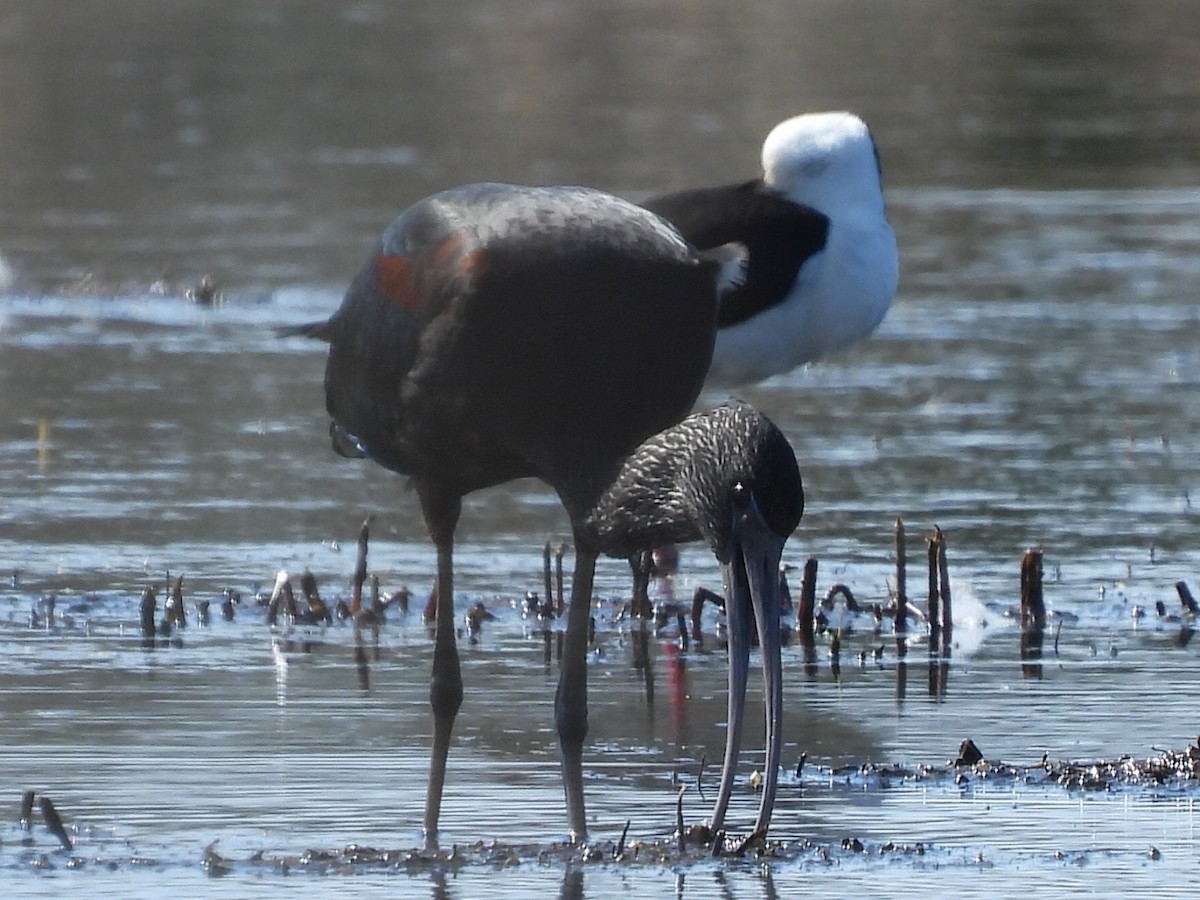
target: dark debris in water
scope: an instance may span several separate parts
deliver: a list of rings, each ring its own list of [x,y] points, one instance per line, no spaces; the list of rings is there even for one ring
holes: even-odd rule
[[[413,876],[436,873],[451,874],[468,867],[509,868],[519,866],[589,867],[598,865],[615,866],[688,867],[712,863],[714,852],[698,840],[688,840],[681,851],[677,834],[652,839],[628,841],[622,837],[585,843],[526,844],[484,840],[467,845],[457,844],[449,849],[414,849],[386,850],[352,844],[340,850],[309,850],[297,855],[274,855],[259,851],[242,860],[220,857],[212,845],[206,849],[202,865],[215,878],[234,872],[270,872],[281,874],[339,875],[383,870]],[[919,858],[927,853],[927,845],[890,842],[867,845],[855,836],[833,842],[725,839],[720,859],[727,862],[831,864],[843,857],[891,856]],[[699,839],[702,826],[690,830]]]
[[[465,868],[508,869],[521,866],[545,866],[569,869],[597,866],[683,868],[708,865],[782,863],[825,865],[874,856],[917,859],[926,855],[927,845],[886,842],[869,846],[855,836],[832,843],[767,839],[757,833],[746,837],[718,835],[714,852],[714,838],[706,825],[697,825],[678,832],[640,840],[628,840],[629,822],[618,838],[597,840],[587,843],[517,843],[492,840],[454,845],[448,849],[385,849],[353,843],[338,849],[313,848],[294,854],[261,849],[238,855],[221,853],[216,839],[204,848],[198,864],[211,878],[251,874],[335,876],[385,871],[407,876],[452,875]],[[114,871],[187,867],[191,862],[146,854],[106,833],[83,832],[84,846],[51,851],[19,822],[22,838],[8,847],[19,848],[16,857],[0,863],[0,870],[11,865],[49,871],[97,868]]]
[[[235,874],[259,874],[332,876],[384,871],[408,876],[452,875],[462,869],[487,867],[499,870],[522,866],[548,866],[571,869],[596,866],[679,868],[742,864],[843,865],[874,860],[906,860],[908,864],[943,866],[957,861],[985,865],[982,854],[972,861],[957,851],[923,843],[867,842],[851,834],[837,841],[779,840],[755,834],[745,838],[722,834],[714,837],[704,824],[652,838],[628,841],[628,824],[619,837],[586,843],[518,843],[490,840],[444,848],[384,849],[352,843],[338,849],[313,848],[294,854],[257,850],[246,855],[223,855],[214,841],[205,848],[198,863],[211,878]],[[1128,755],[1114,760],[1059,762],[1047,758],[1028,766],[988,760],[970,739],[961,742],[958,757],[941,765],[914,766],[867,764],[837,767],[809,766],[803,769],[803,784],[819,782],[885,789],[896,784],[940,781],[963,787],[979,783],[1009,788],[1015,785],[1057,787],[1086,791],[1109,791],[1126,787],[1185,788],[1200,784],[1200,741],[1179,750],[1166,750],[1140,760]],[[181,865],[135,852],[110,856],[77,848],[62,840],[65,828],[46,821],[47,829],[62,841],[61,850],[49,853],[30,829],[31,791],[22,797],[18,865],[47,870],[99,867],[115,870]],[[1155,847],[1149,850],[1151,860],[1162,856]]]
[[[1131,755],[1092,761],[1057,761],[1045,756],[1036,764],[1026,765],[987,760],[970,739],[963,742],[959,757],[943,766],[927,765],[916,766],[868,764],[835,767],[812,767],[813,774],[808,777],[845,781],[856,786],[871,782],[884,786],[894,783],[939,781],[948,780],[963,788],[977,782],[999,786],[1053,786],[1088,791],[1111,791],[1128,788],[1193,788],[1200,785],[1200,737],[1197,743],[1179,750],[1161,750],[1155,756],[1136,758]]]

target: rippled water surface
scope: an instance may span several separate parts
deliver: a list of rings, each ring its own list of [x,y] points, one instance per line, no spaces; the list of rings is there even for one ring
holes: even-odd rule
[[[539,483],[522,482],[474,495],[465,506],[456,557],[459,610],[481,601],[498,617],[461,645],[467,694],[457,725],[443,815],[443,860],[352,866],[356,894],[789,896],[795,893],[992,896],[1039,888],[1162,896],[1198,883],[1197,790],[1189,779],[1091,789],[1041,783],[1040,761],[1142,758],[1195,744],[1197,653],[1174,584],[1200,592],[1200,164],[1200,30],[1184,4],[929,3],[902,12],[874,4],[558,4],[330,4],[297,2],[231,4],[16,4],[0,9],[0,804],[0,881],[17,896],[211,894],[343,892],[345,867],[303,861],[305,851],[417,849],[427,763],[430,642],[419,615],[434,569],[415,499],[395,475],[330,454],[322,402],[323,348],[275,331],[329,314],[377,232],[407,203],[439,187],[479,179],[587,183],[629,195],[753,176],[760,140],[772,123],[803,109],[853,107],[874,126],[902,256],[902,291],[877,335],[849,353],[743,391],[788,433],[803,467],[809,505],[784,560],[820,559],[819,593],[842,581],[865,603],[885,603],[895,582],[894,519],[908,525],[909,596],[924,598],[924,538],[937,525],[947,534],[956,623],[949,659],[931,662],[920,630],[902,666],[891,633],[858,620],[835,665],[823,636],[813,672],[796,645],[786,649],[785,773],[772,832],[779,852],[764,864],[668,853],[679,787],[688,824],[707,816],[723,741],[725,663],[714,616],[685,651],[671,628],[642,643],[615,614],[629,587],[623,562],[601,563],[585,774],[596,847],[643,843],[635,862],[585,862],[567,853],[552,710],[557,640],[515,609],[526,590],[542,590],[542,544],[567,538],[566,516]],[[376,639],[347,627],[270,629],[253,599],[281,569],[314,572],[327,599],[348,596],[359,523],[375,513],[369,562],[385,591],[412,588],[414,612],[391,617]],[[1021,553],[1042,546],[1051,619],[1041,660],[1022,660],[1015,607]],[[191,619],[178,644],[142,644],[139,595],[181,574]],[[16,823],[22,790],[53,798],[77,845],[63,852],[37,816],[28,835]],[[1026,767],[1023,777],[957,777],[945,765],[969,736],[989,759]],[[712,556],[690,548],[669,590],[686,603],[697,586],[720,587]],[[205,308],[183,295],[205,273],[216,279],[225,303]],[[734,827],[748,828],[756,801],[747,783],[735,798]],[[216,613],[226,587],[245,596],[232,622]],[[201,627],[193,603],[211,601],[213,621]],[[202,865],[210,846],[228,873]]]

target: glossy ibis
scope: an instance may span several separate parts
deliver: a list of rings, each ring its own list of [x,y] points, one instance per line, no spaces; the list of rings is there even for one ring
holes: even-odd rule
[[[526,475],[538,477],[555,489],[573,524],[576,558],[564,653],[555,707],[570,830],[577,841],[586,838],[581,750],[587,729],[586,653],[594,564],[601,552],[626,556],[668,541],[706,539],[725,567],[735,632],[748,634],[752,621],[776,623],[779,551],[802,514],[802,491],[794,454],[778,430],[748,406],[729,407],[683,420],[701,389],[711,357],[723,266],[700,256],[660,217],[625,201],[586,188],[530,188],[485,183],[439,193],[413,205],[386,229],[331,320],[298,330],[330,343],[325,384],[334,450],[345,456],[365,456],[412,479],[437,555],[437,620],[431,690],[434,736],[424,824],[428,840],[436,837],[452,725],[463,696],[454,630],[452,545],[464,495]],[[748,641],[731,658],[731,712],[726,772],[713,823],[723,820],[736,757]],[[767,654],[768,770],[777,765],[779,752],[780,668],[778,645]],[[760,828],[768,821],[775,789],[771,771],[759,815]]]
[[[762,145],[763,176],[747,182],[669,194],[645,201],[642,205],[671,221],[694,246],[704,251],[727,245],[738,272],[721,298],[718,335],[707,384],[718,388],[758,381],[848,347],[872,334],[892,303],[898,282],[898,254],[894,233],[886,217],[878,152],[870,132],[862,119],[845,111],[799,115],[775,126]]]

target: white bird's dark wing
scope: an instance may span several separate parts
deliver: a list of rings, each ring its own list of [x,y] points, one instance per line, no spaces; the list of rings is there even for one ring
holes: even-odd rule
[[[640,204],[672,223],[691,244],[701,251],[710,251],[727,244],[741,244],[745,249],[747,258],[743,268],[743,277],[721,296],[718,327],[727,327],[746,320],[784,300],[792,290],[801,267],[810,257],[824,249],[829,231],[830,218],[813,208],[793,202],[756,180],[731,185],[683,191],[652,198]]]

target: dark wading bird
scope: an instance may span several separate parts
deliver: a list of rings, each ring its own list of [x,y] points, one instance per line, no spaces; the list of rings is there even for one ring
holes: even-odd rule
[[[451,730],[463,693],[454,629],[452,543],[465,494],[520,477],[537,476],[555,489],[571,520],[577,557],[555,710],[569,823],[574,840],[586,839],[581,752],[587,729],[586,657],[594,566],[600,553],[625,556],[668,541],[706,540],[724,566],[732,631],[739,637],[730,654],[730,712],[725,770],[711,826],[718,832],[727,806],[737,754],[752,622],[757,622],[763,651],[767,705],[767,776],[756,827],[763,831],[770,820],[780,754],[781,665],[775,627],[778,620],[777,573],[782,546],[802,516],[803,494],[794,454],[784,437],[766,418],[747,406],[730,406],[684,419],[699,393],[712,355],[722,265],[699,256],[668,224],[640,207],[585,188],[526,188],[495,184],[467,186],[417,202],[388,227],[331,320],[297,330],[330,343],[325,383],[334,449],[343,456],[364,457],[411,477],[437,554],[437,620],[431,689],[434,735],[424,825],[428,840],[436,838]]]
[[[762,147],[763,175],[751,181],[669,194],[644,201],[642,205],[672,222],[692,245],[703,251],[723,247],[734,274],[721,296],[716,346],[707,380],[708,386],[719,388],[759,381],[846,348],[868,337],[883,320],[899,284],[896,238],[886,216],[878,152],[869,130],[860,118],[846,111],[803,114],[782,122],[770,132]]]

